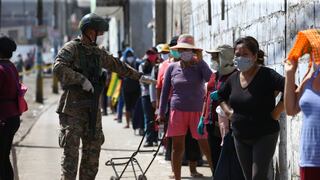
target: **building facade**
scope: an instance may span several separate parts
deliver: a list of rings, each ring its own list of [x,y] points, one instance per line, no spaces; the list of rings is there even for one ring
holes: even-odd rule
[[[256,38],[261,46],[260,48],[266,53],[265,64],[279,72],[280,74],[284,74],[284,68],[282,63],[293,45],[298,31],[310,28],[320,27],[320,2],[313,0],[261,0],[257,1],[251,0],[223,0],[219,1],[211,0],[182,0],[178,1],[172,0],[166,0],[166,19],[168,20],[166,24],[166,37],[168,42],[172,36],[184,33],[194,34],[196,45],[204,49],[209,49],[225,43],[232,45],[237,38],[248,35]],[[299,147],[301,123],[301,115],[293,117],[283,115],[280,121],[281,127],[281,131],[280,138],[273,164],[274,172],[274,178],[283,180],[288,179],[299,179]],[[296,84],[300,83],[307,70],[307,60],[300,61]],[[205,54],[204,58],[208,60],[209,56]]]

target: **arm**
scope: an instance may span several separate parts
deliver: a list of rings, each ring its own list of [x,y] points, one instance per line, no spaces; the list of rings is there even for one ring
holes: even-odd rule
[[[102,67],[109,70],[117,73],[121,76],[129,77],[130,78],[135,80],[139,80],[141,76],[141,72],[140,74],[138,71],[131,67],[127,64],[122,62],[116,58],[109,54],[105,51],[102,50],[103,53],[102,58]]]
[[[231,119],[233,112],[232,108],[224,101],[223,100],[220,104],[221,109],[223,110],[226,116],[229,120]]]
[[[301,92],[297,91],[296,92],[295,79],[295,73],[297,68],[298,62],[296,61],[288,61],[288,59],[285,63],[286,79],[285,83],[284,96],[284,106],[287,114],[291,116],[295,115],[300,112],[300,109],[298,103]]]
[[[75,59],[75,53],[77,53],[76,50],[75,44],[69,42],[60,50],[55,60],[53,70],[58,79],[61,81],[62,85],[63,86],[78,85],[82,85],[83,83],[86,79],[81,73],[75,71],[71,68]]]
[[[271,114],[272,114],[272,118],[275,120],[279,120],[281,114],[284,110],[284,105],[283,101],[280,100],[277,104],[273,110]]]
[[[228,102],[230,94],[231,94],[231,78],[235,76],[231,75],[227,80],[225,84],[218,92],[218,101],[221,108],[224,112],[227,118],[230,120],[233,113],[233,109],[229,106],[227,102]]]
[[[169,66],[169,67],[165,74],[164,85],[162,89],[161,95],[160,98],[159,113],[160,117],[164,117],[165,115],[165,111],[167,107],[168,100],[171,86],[171,73],[173,69],[173,66]]]
[[[159,108],[160,103],[160,99],[162,88],[156,88],[156,107]]]
[[[202,76],[207,83],[209,81],[211,76],[213,72],[212,71],[208,65],[204,60],[200,60],[199,63],[201,67],[201,70]]]
[[[274,97],[276,98],[279,94],[281,91],[281,98],[279,102],[277,103],[275,107],[271,113],[272,118],[275,120],[279,120],[281,114],[284,110],[284,106],[283,99],[284,94],[285,78],[275,71],[273,70],[271,70],[271,78],[273,78],[269,81],[272,82],[274,87],[275,92],[274,93]]]
[[[156,99],[157,101],[156,95],[156,91],[155,84],[150,84],[149,87],[150,96],[150,100],[152,104],[153,107],[156,108],[157,108],[156,105]],[[152,68],[151,77],[153,79],[155,79],[154,68]]]

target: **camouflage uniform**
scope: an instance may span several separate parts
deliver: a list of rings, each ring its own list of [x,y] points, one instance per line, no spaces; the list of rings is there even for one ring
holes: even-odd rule
[[[71,180],[76,179],[78,163],[80,139],[81,137],[83,148],[80,169],[80,179],[89,180],[95,179],[98,170],[100,149],[104,141],[104,136],[102,131],[101,118],[101,112],[98,110],[97,120],[96,120],[94,137],[90,138],[89,133],[89,116],[88,109],[90,109],[90,92],[84,91],[82,88],[82,84],[86,79],[90,79],[86,72],[86,67],[95,67],[97,72],[102,72],[101,68],[116,72],[121,76],[125,76],[137,80],[142,76],[136,71],[126,64],[121,62],[110,55],[104,50],[92,45],[86,45],[81,43],[80,39],[75,39],[65,44],[58,54],[54,66],[54,72],[60,81],[64,91],[61,97],[57,111],[59,114],[61,128],[59,138],[59,145],[64,148],[64,150],[61,164],[62,168],[62,175],[61,179]]]

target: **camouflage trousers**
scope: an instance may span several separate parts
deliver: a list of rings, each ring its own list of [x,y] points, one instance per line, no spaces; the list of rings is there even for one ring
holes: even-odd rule
[[[79,180],[94,180],[96,175],[98,171],[100,151],[101,151],[101,146],[104,141],[104,136],[102,130],[101,119],[100,115],[96,123],[96,128],[95,137],[90,137],[89,132],[89,120],[85,120],[63,114],[59,114],[60,123],[59,145],[63,148],[63,154],[61,164],[61,168],[62,172],[61,176],[61,180],[76,180],[78,166],[79,154],[80,138],[82,142],[82,154],[79,173]]]

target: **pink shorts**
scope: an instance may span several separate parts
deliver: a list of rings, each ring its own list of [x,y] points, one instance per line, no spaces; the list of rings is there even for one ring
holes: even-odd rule
[[[198,140],[199,139],[207,139],[207,132],[205,127],[204,130],[204,135],[202,135],[198,134],[197,129],[201,114],[201,112],[193,112],[181,111],[173,109],[170,112],[170,118],[168,126],[168,128],[166,136],[169,137],[186,135],[188,128],[189,128],[193,138]]]

